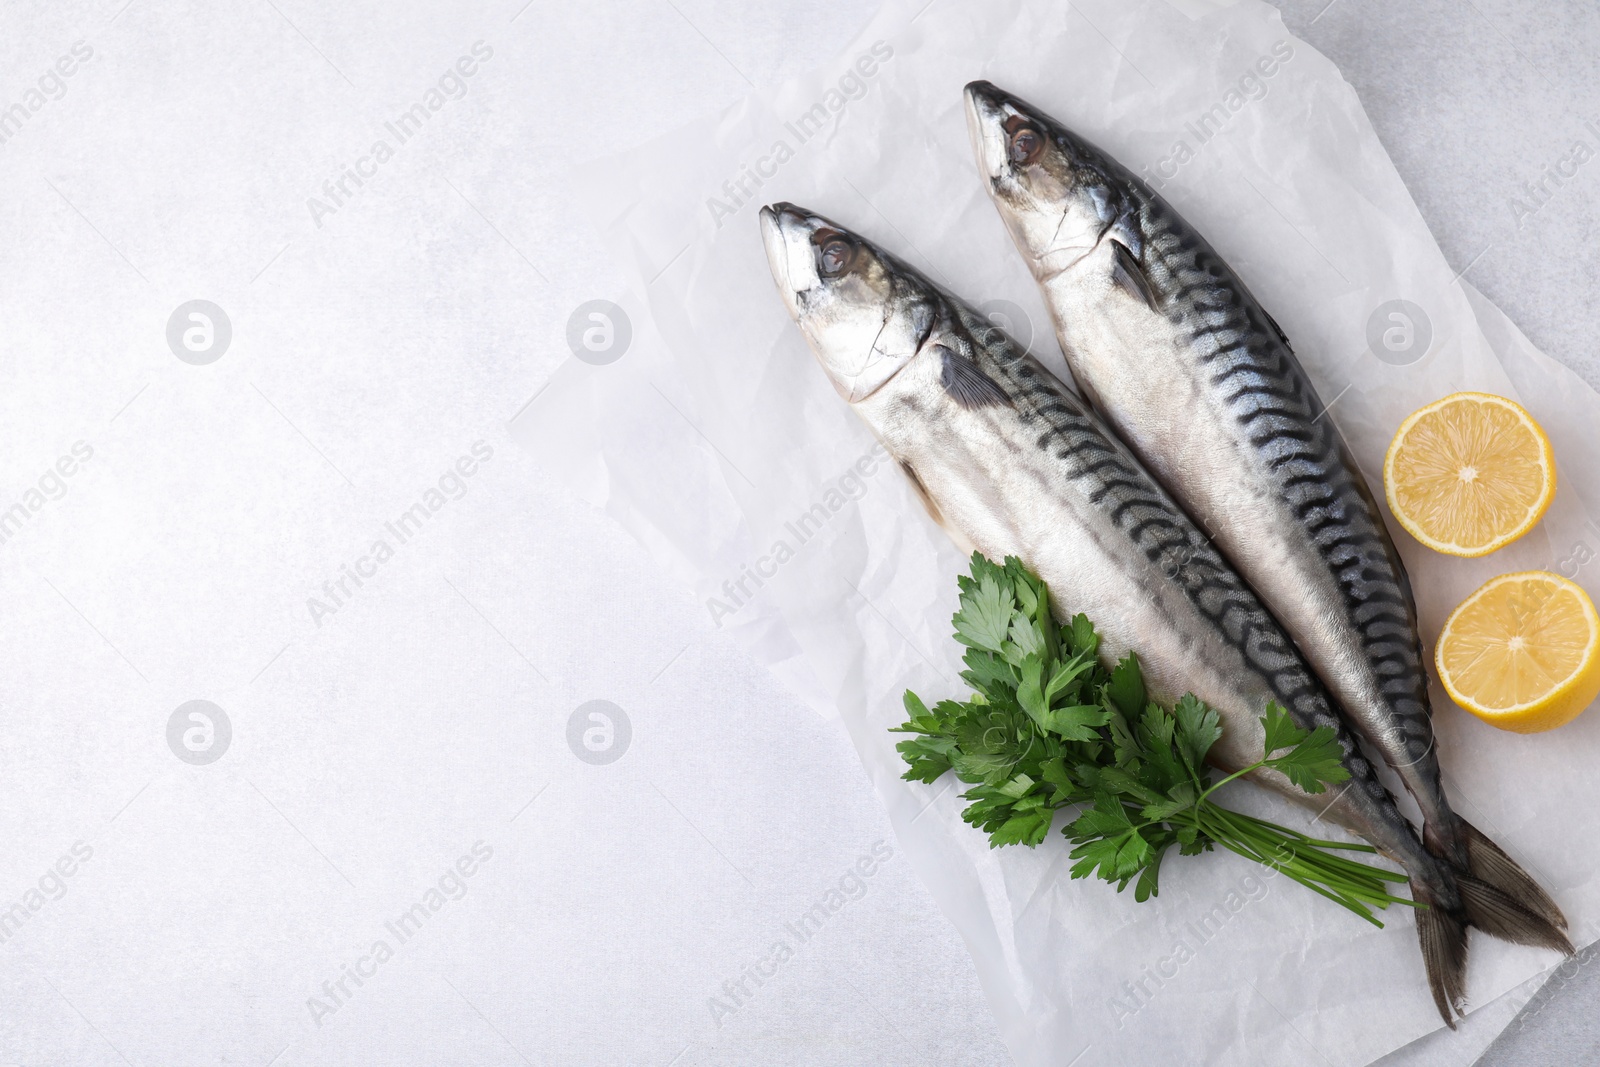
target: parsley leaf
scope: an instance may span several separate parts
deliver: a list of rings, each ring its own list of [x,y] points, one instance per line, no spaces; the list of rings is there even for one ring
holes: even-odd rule
[[[1218,713],[1191,694],[1185,694],[1174,706],[1173,711],[1177,726],[1177,745],[1184,761],[1191,774],[1198,779],[1203,773],[1205,756],[1222,735]]]
[[[1265,732],[1264,748],[1268,757],[1282,749],[1294,747],[1306,738],[1308,732],[1301,729],[1292,722],[1287,711],[1274,701],[1269,701],[1261,719]]]
[[[956,638],[964,644],[991,652],[1002,652],[1007,646],[1013,611],[1011,604],[1011,590],[1001,585],[991,574],[974,578],[975,583],[970,592],[964,592],[961,598],[961,609],[955,617]]]
[[[1105,688],[1106,699],[1119,711],[1131,718],[1141,710],[1145,703],[1145,690],[1142,675],[1136,654],[1130,652],[1111,672]]]
[[[1377,924],[1370,909],[1406,900],[1388,894],[1387,883],[1404,881],[1404,876],[1349,859],[1350,851],[1373,851],[1362,845],[1331,845],[1219,806],[1212,794],[1222,785],[1257,768],[1275,768],[1308,793],[1348,779],[1343,750],[1331,725],[1305,730],[1277,703],[1268,703],[1261,719],[1265,738],[1263,759],[1218,781],[1206,760],[1223,733],[1220,714],[1190,693],[1168,708],[1150,699],[1135,652],[1108,668],[1099,658],[1101,639],[1090,620],[1080,613],[1063,626],[1055,621],[1048,589],[1013,556],[998,565],[975,552],[968,575],[959,577],[959,608],[952,620],[956,640],[964,646],[962,679],[974,690],[968,700],[943,699],[930,708],[911,691],[903,696],[908,720],[895,730],[910,736],[895,746],[908,768],[903,778],[930,784],[951,770],[965,784],[963,820],[988,835],[992,848],[1016,843],[1034,847],[1046,841],[1058,812],[1073,812],[1060,829],[1071,844],[1072,878],[1099,877],[1123,889],[1132,881],[1137,902],[1158,896],[1161,861],[1171,847],[1190,857],[1220,846],[1279,870]]]

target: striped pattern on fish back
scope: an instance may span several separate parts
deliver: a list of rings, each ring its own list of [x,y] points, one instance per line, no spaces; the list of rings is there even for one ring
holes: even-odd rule
[[[1329,696],[1281,627],[1213,546],[1081,400],[1063,386],[1056,377],[974,313],[951,299],[945,309],[956,325],[955,332],[970,342],[973,360],[1005,390],[1024,425],[1036,429],[1035,446],[1059,461],[1062,479],[1090,486],[1090,502],[1103,509],[1145,558],[1160,569],[1265,682],[1278,701],[1304,729],[1331,725],[1339,739],[1352,780],[1380,805],[1393,802],[1331,703]]]
[[[1131,203],[1143,241],[1140,260],[1150,280],[1164,296],[1166,310],[1209,375],[1209,388],[1220,394],[1270,474],[1274,485],[1335,577],[1349,622],[1358,634],[1414,770],[1436,784],[1440,774],[1433,751],[1427,681],[1413,598],[1405,571],[1366,482],[1309,379],[1279,329],[1241,281],[1199,234],[1147,187],[1130,178]]]

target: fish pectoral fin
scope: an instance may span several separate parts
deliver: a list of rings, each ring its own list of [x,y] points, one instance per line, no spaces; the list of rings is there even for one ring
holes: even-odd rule
[[[939,350],[941,358],[940,382],[945,392],[963,408],[972,409],[993,405],[1005,405],[1011,402],[1006,393],[968,358],[941,344],[936,346]]]
[[[1154,289],[1139,262],[1125,244],[1117,240],[1112,240],[1113,256],[1112,281],[1135,299],[1143,303],[1153,311],[1159,311]]]
[[[900,466],[929,515],[936,524],[942,527],[946,525],[940,510],[934,502],[920,478],[910,464],[901,459]]]

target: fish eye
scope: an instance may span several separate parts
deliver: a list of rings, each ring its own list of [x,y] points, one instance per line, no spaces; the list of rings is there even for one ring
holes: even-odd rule
[[[833,278],[845,272],[850,266],[854,253],[854,246],[842,236],[832,236],[822,243],[818,256],[820,271],[824,277]]]
[[[1044,143],[1041,135],[1034,128],[1023,126],[1011,134],[1009,152],[1012,162],[1020,165],[1033,162],[1042,148]]]

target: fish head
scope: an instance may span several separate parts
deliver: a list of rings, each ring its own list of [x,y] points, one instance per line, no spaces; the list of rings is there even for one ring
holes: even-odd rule
[[[969,134],[986,186],[1017,245],[1040,280],[1053,276],[1087,255],[1116,221],[1123,198],[1105,166],[1103,153],[1030,104],[986,81],[974,81],[965,87]]]
[[[760,223],[770,268],[781,296],[837,391],[847,402],[855,403],[875,393],[916,355],[929,334],[937,299],[931,288],[872,243],[821,216],[789,203],[777,203],[761,208]]]

